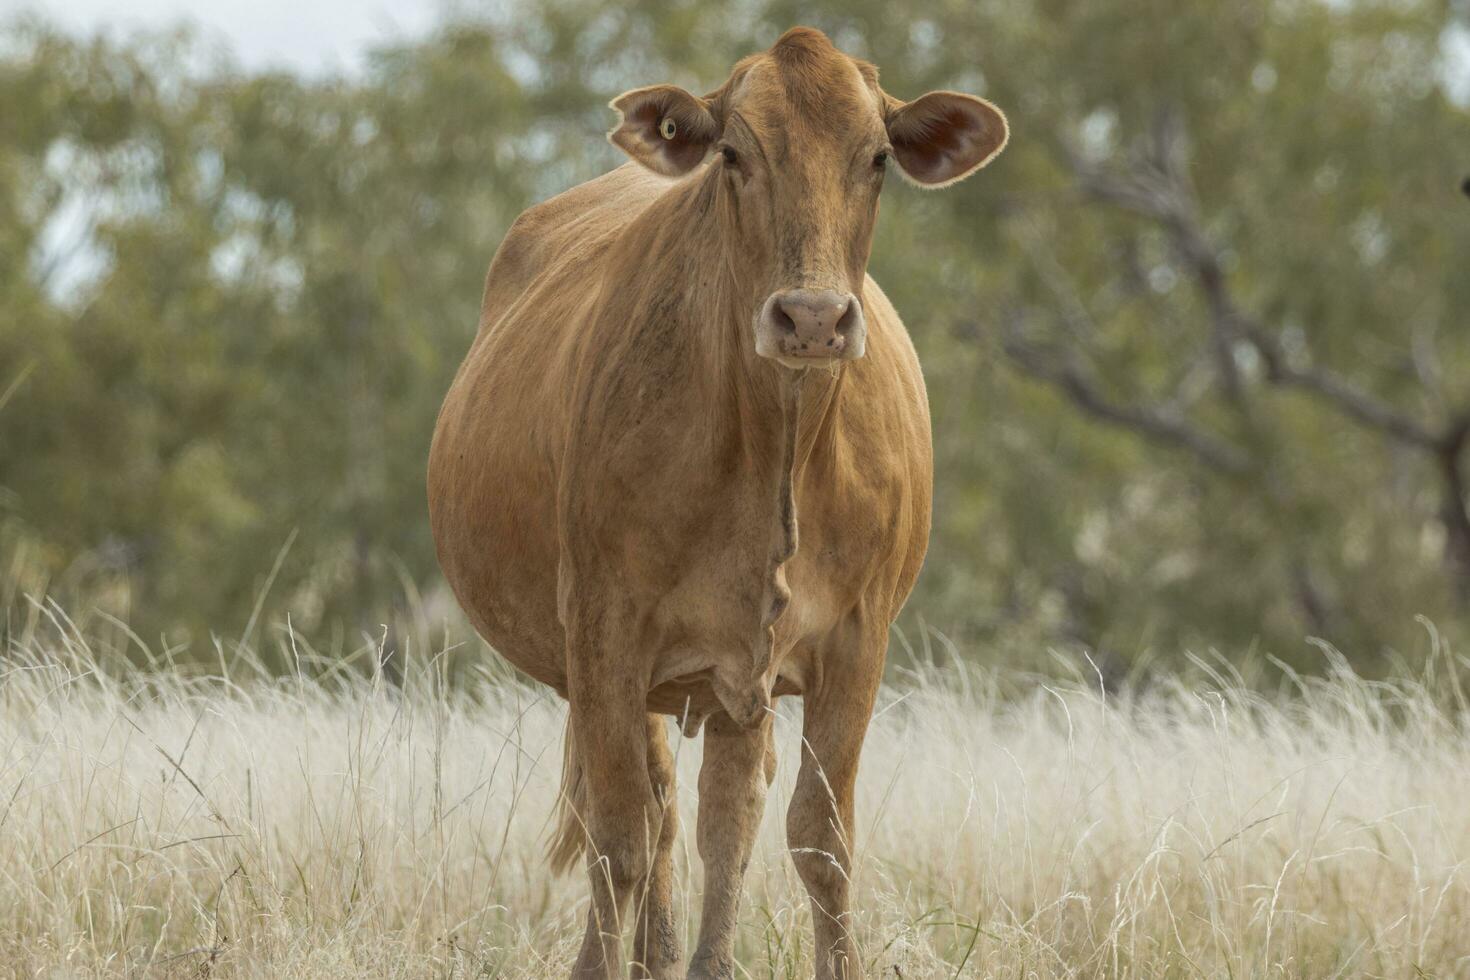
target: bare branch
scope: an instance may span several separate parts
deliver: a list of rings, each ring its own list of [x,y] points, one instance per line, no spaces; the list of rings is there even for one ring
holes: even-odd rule
[[[1177,116],[1168,112],[1161,115],[1126,174],[1108,174],[1087,166],[1078,170],[1078,181],[1084,192],[1097,199],[1156,221],[1166,233],[1183,263],[1188,267],[1210,311],[1215,363],[1232,401],[1249,416],[1233,348],[1241,340],[1251,343],[1266,364],[1268,381],[1309,392],[1355,422],[1422,449],[1435,449],[1448,437],[1403,413],[1337,373],[1325,369],[1292,364],[1279,342],[1239,308],[1228,286],[1220,257],[1221,250],[1204,230],[1184,158],[1185,139]]]
[[[1194,426],[1181,416],[1158,406],[1117,404],[1106,395],[1096,381],[1072,361],[1056,353],[1011,336],[1004,343],[1005,350],[1015,364],[1032,377],[1049,383],[1095,419],[1132,432],[1159,445],[1186,451],[1211,468],[1233,476],[1243,475],[1252,468],[1248,455],[1204,430]]]
[[[1366,427],[1375,429],[1391,437],[1424,449],[1434,449],[1445,442],[1448,433],[1437,433],[1416,420],[1400,412],[1340,375],[1322,368],[1293,366],[1278,341],[1257,325],[1251,324],[1244,334],[1258,350],[1266,367],[1266,377],[1274,383],[1298,388],[1315,395],[1335,407],[1339,412]]]
[[[1266,382],[1310,394],[1348,420],[1430,455],[1439,474],[1442,521],[1447,533],[1447,557],[1456,572],[1456,586],[1463,601],[1470,603],[1470,514],[1466,505],[1470,492],[1461,463],[1470,439],[1470,405],[1439,426],[1418,420],[1331,369],[1293,361],[1278,338],[1241,310],[1228,286],[1219,248],[1206,232],[1188,175],[1184,133],[1176,115],[1161,113],[1125,173],[1107,173],[1074,157],[1079,188],[1089,197],[1150,219],[1165,232],[1182,263],[1188,268],[1209,310],[1212,361],[1251,438],[1260,434],[1234,355],[1238,344],[1248,343],[1264,361]],[[1017,359],[1030,373],[1046,375],[1090,414],[1138,431],[1158,441],[1189,447],[1202,459],[1228,460],[1240,452],[1184,425],[1178,417],[1113,405],[1071,365],[1047,365],[1033,357]],[[1321,612],[1308,576],[1302,579],[1302,604],[1311,616]],[[1259,466],[1269,479],[1272,468],[1269,456]],[[1421,370],[1420,377],[1433,379],[1434,373]],[[1415,348],[1416,360],[1423,360],[1423,351]],[[1461,187],[1470,196],[1469,178]],[[1264,446],[1269,443],[1252,438],[1253,445]]]
[[[1247,396],[1234,350],[1238,338],[1240,315],[1224,285],[1224,274],[1217,250],[1203,232],[1194,188],[1188,176],[1187,141],[1179,115],[1169,110],[1158,113],[1146,139],[1134,150],[1126,173],[1110,173],[1095,167],[1080,166],[1077,179],[1085,195],[1150,219],[1163,228],[1180,260],[1198,284],[1210,310],[1210,354],[1230,402],[1250,429],[1256,426],[1255,412]]]

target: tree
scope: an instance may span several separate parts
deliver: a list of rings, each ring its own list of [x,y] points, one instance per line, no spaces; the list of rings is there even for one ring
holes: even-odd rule
[[[1305,634],[1325,635],[1364,660],[1413,649],[1423,613],[1454,638],[1470,623],[1464,451],[1469,406],[1470,208],[1454,194],[1467,161],[1446,151],[1444,134],[1465,130],[1467,108],[1448,97],[1444,37],[1464,11],[1439,0],[1329,5],[1280,0],[1176,8],[1159,0],[958,4],[915,12],[872,0],[594,6],[583,0],[548,0],[448,25],[427,41],[378,50],[360,77],[249,75],[182,33],[128,42],[68,37],[36,22],[9,27],[0,67],[0,567],[9,569],[0,602],[45,588],[82,612],[97,605],[209,655],[209,634],[240,631],[271,580],[261,622],[289,613],[300,629],[353,636],[400,617],[409,594],[441,595],[423,510],[422,467],[438,403],[475,329],[483,271],[505,227],[526,205],[619,163],[603,142],[607,99],[626,87],[663,81],[713,89],[736,59],[804,20],[878,65],[895,95],[949,87],[984,94],[1010,113],[1013,143],[981,176],[933,197],[894,182],[886,194],[871,269],[904,314],[924,361],[935,423],[938,485],[931,557],[910,610],[980,656],[1028,659],[1049,643],[1083,643],[1121,667],[1192,647],[1258,645],[1306,661]]]

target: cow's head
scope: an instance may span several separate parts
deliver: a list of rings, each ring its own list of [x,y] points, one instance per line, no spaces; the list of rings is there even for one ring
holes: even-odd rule
[[[679,176],[704,168],[731,254],[757,286],[752,301],[756,353],[796,368],[863,356],[866,334],[861,294],[885,172],[892,163],[915,185],[946,187],[990,162],[1006,144],[1005,115],[983,98],[940,90],[905,103],[881,91],[875,67],[841,53],[818,31],[800,27],[787,32],[769,51],[741,60],[724,86],[701,98],[670,84],[630,90],[610,103],[622,118],[608,138],[636,161],[664,175]]]

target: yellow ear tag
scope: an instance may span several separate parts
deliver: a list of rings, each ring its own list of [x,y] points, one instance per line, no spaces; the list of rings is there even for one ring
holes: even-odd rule
[[[665,140],[672,140],[676,136],[677,130],[677,125],[675,121],[672,117],[664,117],[661,121],[659,129],[660,133]]]

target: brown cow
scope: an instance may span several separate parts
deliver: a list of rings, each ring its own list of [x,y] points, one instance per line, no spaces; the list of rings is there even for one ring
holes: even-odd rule
[[[771,703],[784,694],[805,698],[802,762],[786,825],[792,858],[812,900],[819,978],[856,977],[861,969],[848,924],[854,788],[860,751],[884,664],[888,630],[918,575],[929,537],[932,459],[926,395],[914,349],[897,313],[865,271],[887,163],[921,186],[946,186],[989,162],[1008,138],[1003,114],[978,97],[938,91],[906,104],[881,91],[874,67],[838,52],[819,31],[797,28],[736,66],[725,84],[702,99],[669,84],[633,90],[611,103],[622,119],[609,138],[635,161],[526,211],[513,225],[489,267],[478,334],[442,408],[431,453],[428,497],[441,565],[459,600],[481,634],[512,663],[570,700],[562,818],[552,856],[570,864],[590,845],[591,910],[574,977],[609,978],[623,973],[622,926],[634,917],[634,976],[677,977],[681,953],[672,913],[672,849],[677,829],[672,758],[662,715],[674,715],[690,735],[705,726],[696,841],[706,871],[702,922],[688,977],[731,977],[738,899],[773,767]]]

